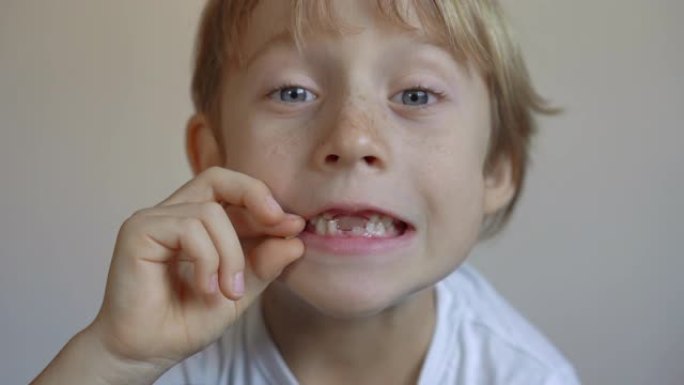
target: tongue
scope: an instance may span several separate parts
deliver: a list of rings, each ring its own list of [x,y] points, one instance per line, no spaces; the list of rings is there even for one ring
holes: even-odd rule
[[[354,216],[339,216],[335,218],[337,225],[338,230],[345,231],[350,231],[354,229],[352,228],[358,227],[365,228],[368,220],[366,218]]]

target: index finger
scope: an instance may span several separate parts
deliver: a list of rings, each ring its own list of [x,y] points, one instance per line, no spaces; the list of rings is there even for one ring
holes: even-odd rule
[[[264,182],[245,174],[219,167],[211,167],[201,173],[181,187],[165,200],[156,206],[168,206],[181,203],[190,203],[213,202],[226,203],[230,205],[244,207],[252,213],[256,219],[266,224],[275,224],[281,221],[285,215],[284,211],[274,198],[270,190]]]
[[[306,222],[302,217],[292,214],[286,213],[285,217],[279,223],[272,225],[266,225],[259,223],[247,209],[233,206],[224,208],[238,236],[242,238],[260,237],[265,235],[269,236],[284,237],[290,237],[298,235],[306,227]]]

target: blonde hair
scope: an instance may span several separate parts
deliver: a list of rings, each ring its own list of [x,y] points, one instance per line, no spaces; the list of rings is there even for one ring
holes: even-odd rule
[[[413,30],[408,20],[410,10],[414,10],[426,32],[450,49],[457,61],[473,63],[487,84],[492,106],[491,112],[492,130],[483,173],[493,172],[500,160],[508,158],[512,167],[512,177],[516,191],[510,203],[496,213],[485,218],[480,234],[480,240],[490,238],[499,233],[510,218],[522,191],[529,159],[530,142],[537,129],[533,113],[555,113],[533,88],[519,48],[513,38],[503,11],[497,0],[376,0],[376,6],[380,15],[396,25]],[[192,97],[196,110],[209,116],[213,123],[220,122],[219,108],[221,87],[225,72],[242,64],[241,36],[248,24],[250,15],[259,0],[208,0],[202,16],[196,43],[195,65],[192,83]],[[336,20],[329,0],[291,0],[293,11],[291,24],[292,32],[298,47],[302,45],[304,31],[308,29],[320,29],[339,33],[344,27]],[[222,141],[220,133],[216,132],[218,139]]]

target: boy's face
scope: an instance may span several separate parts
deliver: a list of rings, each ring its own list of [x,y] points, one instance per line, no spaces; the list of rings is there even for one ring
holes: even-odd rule
[[[377,18],[374,1],[361,0],[332,2],[342,23],[359,28],[336,37],[323,34],[308,36],[301,56],[292,41],[280,34],[289,27],[291,9],[286,1],[261,0],[244,35],[245,65],[228,73],[221,97],[222,132],[225,144],[224,166],[264,180],[285,210],[313,221],[326,211],[329,215],[317,231],[312,225],[301,236],[307,248],[303,257],[288,268],[280,279],[291,292],[324,313],[345,318],[376,313],[433,284],[454,270],[466,257],[476,240],[484,216],[506,205],[514,192],[506,164],[495,177],[482,175],[490,131],[490,106],[484,81],[473,68],[469,72],[445,50],[411,32],[407,32]],[[362,230],[374,210],[389,216],[396,231]],[[198,151],[211,151],[208,146]]]

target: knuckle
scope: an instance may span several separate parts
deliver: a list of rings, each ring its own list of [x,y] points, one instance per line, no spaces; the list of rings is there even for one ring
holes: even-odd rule
[[[203,226],[201,222],[198,218],[190,217],[182,219],[181,226],[184,233],[189,234],[195,236],[202,231]]]
[[[136,212],[124,220],[121,226],[120,231],[122,234],[128,234],[136,229],[141,221],[142,215],[141,215]]]
[[[225,215],[225,212],[223,208],[220,203],[214,202],[205,202],[200,205],[200,215],[203,219],[208,220],[215,220],[221,218],[221,216]]]
[[[223,175],[225,171],[226,170],[221,167],[217,166],[214,166],[207,168],[202,174],[204,177],[210,180],[215,180]]]
[[[252,187],[255,192],[260,196],[266,196],[271,194],[270,189],[266,184],[266,183],[261,180],[257,179],[253,179]]]
[[[125,220],[124,220],[117,235],[117,245],[120,242],[124,242],[130,246],[132,244],[141,245],[141,241],[145,240],[146,228],[146,221],[145,217],[137,215],[132,215]]]
[[[142,208],[144,209],[139,209],[135,211],[127,218],[122,222],[121,230],[128,230],[137,228],[144,219],[146,217],[149,215],[152,209],[150,208]]]
[[[143,208],[137,210],[132,213],[131,217],[138,217],[146,215],[149,213],[149,208]]]

